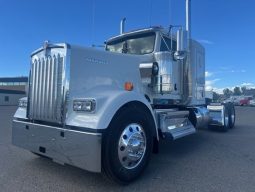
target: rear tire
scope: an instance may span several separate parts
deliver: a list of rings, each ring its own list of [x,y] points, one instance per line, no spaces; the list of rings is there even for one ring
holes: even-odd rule
[[[114,181],[120,184],[127,184],[132,181],[136,179],[143,171],[147,165],[149,161],[153,146],[153,136],[152,131],[154,126],[154,122],[149,113],[145,110],[139,106],[132,104],[121,109],[115,116],[109,126],[106,133],[103,138],[102,153],[102,166],[104,174],[109,178]]]
[[[227,132],[229,130],[230,126],[230,110],[231,106],[230,108],[230,103],[227,103],[223,104],[225,109],[224,110],[224,118],[223,116],[224,120],[224,125],[221,126],[221,130],[224,132]]]
[[[229,128],[233,128],[235,125],[236,114],[235,113],[235,107],[233,103],[229,103]]]

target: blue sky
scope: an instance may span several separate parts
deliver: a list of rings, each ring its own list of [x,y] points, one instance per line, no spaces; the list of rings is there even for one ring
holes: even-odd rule
[[[0,76],[19,76],[28,74],[29,66],[29,57],[31,52],[41,46],[46,39],[52,42],[65,42],[87,46],[91,46],[91,44],[102,44],[106,39],[119,33],[119,22],[121,18],[126,17],[127,21],[126,29],[129,30],[146,27],[152,25],[161,25],[166,27],[170,24],[184,24],[185,12],[185,0],[110,0],[105,1],[95,0],[0,0]],[[201,42],[206,48],[206,62],[207,88],[213,88],[218,91],[225,87],[233,87],[239,85],[246,85],[251,87],[255,87],[255,70],[253,58],[255,55],[255,8],[255,0],[192,0],[192,34],[193,38]]]

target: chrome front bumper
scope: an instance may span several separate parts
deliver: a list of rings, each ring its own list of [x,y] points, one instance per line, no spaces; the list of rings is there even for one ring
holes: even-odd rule
[[[12,140],[13,144],[17,146],[39,154],[41,154],[50,158],[54,161],[63,164],[67,164],[84,169],[89,171],[96,172],[101,172],[101,147],[102,133],[97,133],[83,132],[81,127],[79,131],[44,125],[21,121],[19,120],[13,120],[12,135]]]

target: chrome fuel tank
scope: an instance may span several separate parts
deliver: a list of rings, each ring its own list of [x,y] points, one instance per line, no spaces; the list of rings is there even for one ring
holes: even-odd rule
[[[159,67],[158,74],[153,79],[153,89],[154,93],[159,94],[179,94],[180,92],[180,87],[181,81],[180,83],[181,77],[180,65],[178,65],[178,62],[174,61],[171,52],[159,52],[154,54],[155,60],[158,64],[158,69]]]

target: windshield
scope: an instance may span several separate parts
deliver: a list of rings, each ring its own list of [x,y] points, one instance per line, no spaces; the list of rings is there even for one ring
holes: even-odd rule
[[[124,38],[120,39],[107,43],[106,48],[107,51],[122,53],[124,53],[140,55],[152,53],[154,49],[155,40],[155,36],[156,36],[154,32],[149,32],[151,33],[146,33],[135,35],[123,37]]]

